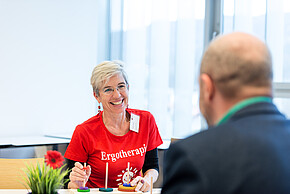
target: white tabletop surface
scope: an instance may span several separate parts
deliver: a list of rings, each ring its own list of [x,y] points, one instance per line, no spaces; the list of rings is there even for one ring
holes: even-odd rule
[[[26,194],[29,192],[25,189],[0,189],[0,194]],[[114,188],[113,192],[102,192],[98,190],[100,189],[90,189],[90,192],[86,192],[89,193],[102,193],[119,194],[134,194],[134,193],[138,194],[142,194],[142,192],[122,192],[117,190],[117,188]],[[57,191],[59,192],[57,193],[62,194],[79,194],[82,192],[77,192],[77,190],[75,189],[61,189]],[[159,194],[161,193],[161,189],[159,188],[155,188],[154,190],[153,188],[152,194]],[[146,194],[150,194],[150,192],[146,192]]]
[[[11,145],[15,147],[20,146],[27,146],[42,145],[57,144],[68,143],[71,141],[68,139],[63,139],[50,137],[42,136],[25,136],[21,137],[10,137],[0,138],[0,145]]]
[[[72,133],[47,133],[43,136],[57,138],[67,139],[70,140],[72,136]]]

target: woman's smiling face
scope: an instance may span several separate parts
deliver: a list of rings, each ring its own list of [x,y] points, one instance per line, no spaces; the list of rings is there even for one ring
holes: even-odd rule
[[[123,74],[118,73],[107,80],[107,81],[99,90],[99,96],[95,96],[99,103],[101,102],[103,107],[104,112],[113,113],[120,113],[125,112],[126,109],[128,104],[128,87],[122,75]]]

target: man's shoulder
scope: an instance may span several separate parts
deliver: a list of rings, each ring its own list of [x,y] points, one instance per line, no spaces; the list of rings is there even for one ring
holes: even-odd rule
[[[227,125],[211,127],[205,130],[203,130],[184,139],[180,140],[175,143],[173,143],[175,148],[173,149],[182,149],[186,152],[194,152],[195,149],[197,151],[195,152],[200,152],[202,150],[209,150],[207,149],[214,150],[219,148],[217,147],[223,147],[225,140],[228,136],[232,136],[233,138],[235,132],[230,124],[227,124]]]
[[[228,133],[230,131],[231,125],[225,125],[223,126],[213,126],[206,129],[201,130],[201,131],[186,138],[184,140],[185,144],[187,142],[198,142],[200,141],[201,143],[207,140],[207,139],[210,140],[213,138],[216,139],[216,137],[223,136],[224,133]]]

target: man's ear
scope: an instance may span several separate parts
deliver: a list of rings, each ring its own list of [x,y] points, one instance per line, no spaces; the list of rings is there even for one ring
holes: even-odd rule
[[[96,93],[97,92],[93,92],[93,94],[95,98],[98,102],[99,104],[100,102],[100,100]]]
[[[213,81],[209,75],[204,73],[200,75],[200,82],[201,92],[203,92],[203,94],[204,98],[205,98],[210,101],[212,100],[215,94],[215,87]]]

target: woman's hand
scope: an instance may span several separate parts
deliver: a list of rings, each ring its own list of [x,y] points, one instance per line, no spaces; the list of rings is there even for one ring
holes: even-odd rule
[[[139,191],[146,192],[150,190],[150,184],[151,184],[148,178],[148,181],[146,177],[144,177],[144,178],[140,176],[138,176],[130,183],[132,187],[133,186],[136,186],[135,191]]]
[[[86,173],[84,169],[84,167],[81,163],[77,162],[76,162],[74,167],[73,167],[69,177],[70,179],[70,181],[68,185],[68,188],[72,189],[76,189],[85,185],[88,180],[91,173],[91,169],[90,165],[86,166]]]
[[[130,183],[132,187],[133,186],[136,186],[135,191],[139,191],[146,192],[150,190],[151,182],[151,176],[153,179],[153,181],[152,185],[157,179],[159,174],[157,170],[155,169],[149,169],[144,173],[144,177],[138,176]],[[153,189],[153,186],[152,187]]]

